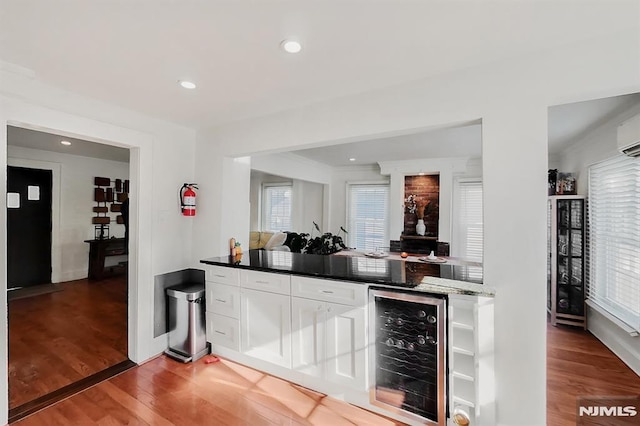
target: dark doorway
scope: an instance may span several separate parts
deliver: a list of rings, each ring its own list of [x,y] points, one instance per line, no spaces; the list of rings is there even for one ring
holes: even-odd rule
[[[51,283],[52,266],[51,261],[52,215],[52,171],[46,170],[8,166],[7,173],[7,260],[8,288],[25,287]]]

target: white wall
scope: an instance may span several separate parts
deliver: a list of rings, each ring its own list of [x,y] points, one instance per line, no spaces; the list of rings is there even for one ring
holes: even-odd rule
[[[352,166],[334,167],[333,170],[330,191],[330,219],[328,225],[328,229],[323,229],[323,231],[338,233],[341,226],[349,231],[349,225],[347,219],[347,184],[352,183],[373,182],[380,183],[389,182],[389,177],[381,174],[379,165],[361,165],[359,166]]]
[[[588,196],[588,167],[592,164],[619,155],[617,148],[617,128],[619,124],[631,117],[640,113],[640,103],[617,115],[599,126],[590,133],[579,138],[571,143],[560,155],[561,161],[559,165],[559,171],[577,173],[577,189],[579,194]],[[606,345],[640,376],[640,337],[630,335],[595,309],[587,307],[587,321],[588,329]]]
[[[292,185],[292,231],[297,232],[310,232],[313,226],[314,221],[321,227],[323,223],[324,201],[324,185],[318,183],[274,175],[254,170],[251,171],[250,195],[250,231],[262,230],[262,225],[260,222],[261,197],[262,185],[266,183],[283,183]]]
[[[546,344],[546,291],[544,287],[546,268],[547,106],[557,104],[637,91],[640,86],[640,41],[637,36],[639,27],[575,45],[560,46],[538,54],[450,74],[427,80],[323,102],[297,109],[202,131],[198,135],[197,159],[251,154],[269,149],[283,150],[338,140],[354,140],[363,135],[390,134],[436,125],[483,119],[483,162],[485,244],[484,281],[497,290],[495,309],[497,423],[503,425],[540,425],[546,423]],[[203,232],[194,235],[194,256],[220,255],[207,248],[211,241],[223,241],[220,227],[205,226],[223,220],[221,209],[212,206],[195,222]],[[209,166],[210,162],[198,161],[196,167],[199,180],[213,182],[226,181],[218,169]],[[629,13],[638,13],[633,6]]]
[[[122,147],[131,147],[130,174],[132,180],[130,222],[132,236],[129,267],[129,357],[136,362],[141,362],[162,351],[167,345],[166,337],[153,338],[153,275],[195,265],[191,253],[191,234],[193,219],[182,217],[178,209],[177,192],[183,182],[193,182],[194,170],[195,131],[147,117],[137,113],[77,96],[51,87],[37,80],[1,70],[0,81],[0,166],[2,170],[0,184],[3,194],[0,198],[0,220],[6,223],[6,125],[13,125],[47,131],[62,135],[98,142],[107,141]],[[0,335],[0,364],[6,367],[0,371],[0,425],[7,422],[7,317],[6,284],[6,233],[0,234]]]
[[[91,209],[96,205],[94,201],[94,176],[129,179],[129,164],[125,163],[13,146],[8,146],[8,165],[40,168],[39,163],[45,162],[54,163],[60,172],[59,187],[59,201],[58,221],[54,220],[52,233],[59,238],[53,238],[52,257],[59,257],[59,262],[53,262],[52,282],[60,282],[86,278],[88,270],[89,245],[83,241],[94,238],[94,225],[90,223],[94,214]],[[124,237],[124,225],[115,224],[115,218],[119,213],[109,213],[113,221],[109,228],[110,236]]]

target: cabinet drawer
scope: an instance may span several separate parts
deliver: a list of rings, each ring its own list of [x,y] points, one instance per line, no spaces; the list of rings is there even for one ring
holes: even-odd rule
[[[270,273],[248,270],[243,270],[241,273],[241,283],[242,287],[252,289],[287,295],[291,294],[290,277],[289,275],[283,274]]]
[[[206,282],[206,310],[214,313],[238,319],[240,314],[240,287],[210,282]]]
[[[326,280],[296,276],[292,276],[291,281],[292,295],[309,299],[319,300],[352,306],[365,306],[367,295],[367,290],[366,285],[337,281]]]
[[[207,341],[213,344],[223,346],[238,351],[240,347],[240,335],[239,320],[207,312],[206,317],[206,329]]]
[[[205,266],[205,277],[206,281],[239,286],[239,270],[232,268],[217,266]]]

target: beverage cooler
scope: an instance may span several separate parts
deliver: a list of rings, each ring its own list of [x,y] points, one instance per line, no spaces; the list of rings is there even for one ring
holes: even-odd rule
[[[403,415],[430,425],[446,425],[446,367],[445,300],[441,298],[384,290],[371,289],[369,295],[370,302],[371,350],[370,357],[372,364],[370,382],[370,400],[372,404]]]

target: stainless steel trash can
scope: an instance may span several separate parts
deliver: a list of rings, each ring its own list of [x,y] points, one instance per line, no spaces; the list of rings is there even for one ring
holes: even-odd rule
[[[205,312],[205,293],[204,284],[187,283],[165,289],[168,303],[168,312],[169,348],[164,352],[169,356],[183,362],[195,361],[208,353],[208,347],[206,341]]]

